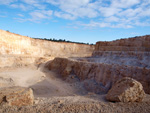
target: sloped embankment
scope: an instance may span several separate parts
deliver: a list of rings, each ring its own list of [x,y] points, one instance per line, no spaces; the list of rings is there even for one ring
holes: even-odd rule
[[[65,79],[68,77],[73,75],[73,76],[77,78],[82,82],[84,82],[84,85],[87,90],[92,91],[96,93],[106,93],[115,82],[119,79],[126,76],[126,77],[130,77],[136,79],[136,80],[141,82],[144,87],[144,89],[146,93],[150,93],[149,82],[150,84],[150,79],[149,72],[150,74],[150,69],[143,68],[130,66],[113,64],[109,65],[111,64],[98,63],[85,61],[81,61],[73,59],[63,58],[55,58],[55,59],[47,64],[47,68],[60,74],[63,79]]]

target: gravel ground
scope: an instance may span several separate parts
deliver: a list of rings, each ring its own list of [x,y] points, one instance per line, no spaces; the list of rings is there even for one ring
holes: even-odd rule
[[[146,96],[143,102],[139,103],[136,102],[132,103],[120,103],[122,102],[117,103],[109,102],[105,100],[105,95],[97,95],[84,90],[81,86],[83,86],[79,84],[75,85],[68,83],[66,83],[53,75],[53,73],[48,72],[48,75],[46,72],[44,80],[48,80],[45,82],[42,77],[43,77],[43,73],[33,68],[25,68],[21,69],[16,69],[0,69],[0,73],[1,77],[6,77],[11,78],[15,81],[14,82],[21,86],[24,85],[32,87],[35,95],[34,94],[35,98],[34,105],[30,106],[17,107],[13,106],[12,107],[5,105],[1,105],[0,108],[0,113],[150,113],[150,95],[146,95]],[[23,76],[19,73],[26,73],[24,72],[29,72],[29,74]],[[37,83],[31,86],[30,85],[34,83],[34,82]],[[24,77],[24,76],[28,79],[23,79]],[[47,94],[44,92],[48,92]],[[39,72],[41,73],[40,75]],[[36,80],[35,78],[36,75]]]
[[[140,103],[135,102],[133,103],[120,103],[122,102],[117,103],[107,102],[105,99],[105,95],[101,95],[89,94],[88,95],[82,96],[76,96],[78,95],[73,96],[61,97],[41,98],[35,98],[35,102],[33,106],[14,107],[6,106],[4,105],[0,107],[0,113],[73,113],[71,112],[76,113],[150,113],[150,97],[148,94],[146,97],[144,101]]]

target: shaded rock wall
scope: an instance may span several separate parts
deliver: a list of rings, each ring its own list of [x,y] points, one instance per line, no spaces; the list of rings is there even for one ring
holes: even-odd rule
[[[114,41],[106,42],[97,42],[95,46],[95,49],[92,55],[94,58],[98,58],[95,61],[95,62],[111,64],[115,64],[131,66],[140,67],[150,68],[150,35],[145,35],[147,36],[142,36],[133,38],[123,39]]]
[[[101,78],[103,81],[104,76],[108,76],[107,80],[108,79],[113,82],[114,81],[115,81],[119,78],[125,76],[133,78],[141,82],[144,87],[144,89],[146,93],[150,93],[149,83],[150,81],[148,80],[150,76],[150,35],[145,35],[147,36],[143,36],[132,38],[118,40],[107,42],[97,42],[95,46],[95,49],[92,55],[93,57],[88,60],[88,61],[97,63],[101,63],[98,65],[104,65],[106,66],[98,69],[100,70],[103,69],[104,73]],[[109,79],[109,78],[113,78],[114,79]],[[110,72],[111,74],[107,73]]]
[[[89,83],[91,84],[85,83],[85,88],[86,88],[90,91],[92,91],[98,93],[106,93],[115,82],[123,77],[130,77],[135,79],[141,83],[144,87],[145,92],[150,94],[150,69],[137,67],[120,65],[114,64],[111,65],[102,63],[96,63],[92,62],[80,61],[74,59],[60,58],[56,58],[51,62],[47,63],[47,68],[53,71],[57,72],[65,79],[70,75],[76,75],[79,79],[80,81],[84,81],[91,80],[95,82]],[[95,89],[95,90],[92,89],[96,88]],[[91,87],[92,86],[94,87]]]
[[[130,66],[141,67],[150,68],[150,52],[143,52],[127,51],[96,51],[98,52],[93,52],[93,58],[89,58],[88,60],[92,62],[103,63],[112,64],[125,65]]]

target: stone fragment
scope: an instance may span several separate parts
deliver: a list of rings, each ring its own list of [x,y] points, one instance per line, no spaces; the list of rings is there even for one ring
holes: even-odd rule
[[[33,92],[31,88],[17,87],[18,86],[14,87],[2,88],[0,90],[0,104],[5,104],[11,106],[22,106],[33,105],[34,99]]]
[[[143,89],[143,87],[140,82],[137,81],[133,79],[128,77],[125,77],[115,83],[112,87],[108,92],[106,96],[106,98],[108,101],[121,102],[141,102],[143,99],[145,95],[145,93]]]

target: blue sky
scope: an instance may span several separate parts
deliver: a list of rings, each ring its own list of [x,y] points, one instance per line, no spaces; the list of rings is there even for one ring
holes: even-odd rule
[[[94,43],[98,41],[109,41],[122,38],[145,35],[150,34],[150,0],[0,0],[0,29],[7,30],[19,34],[31,37],[40,38],[47,38],[64,39],[72,41],[90,43]]]

